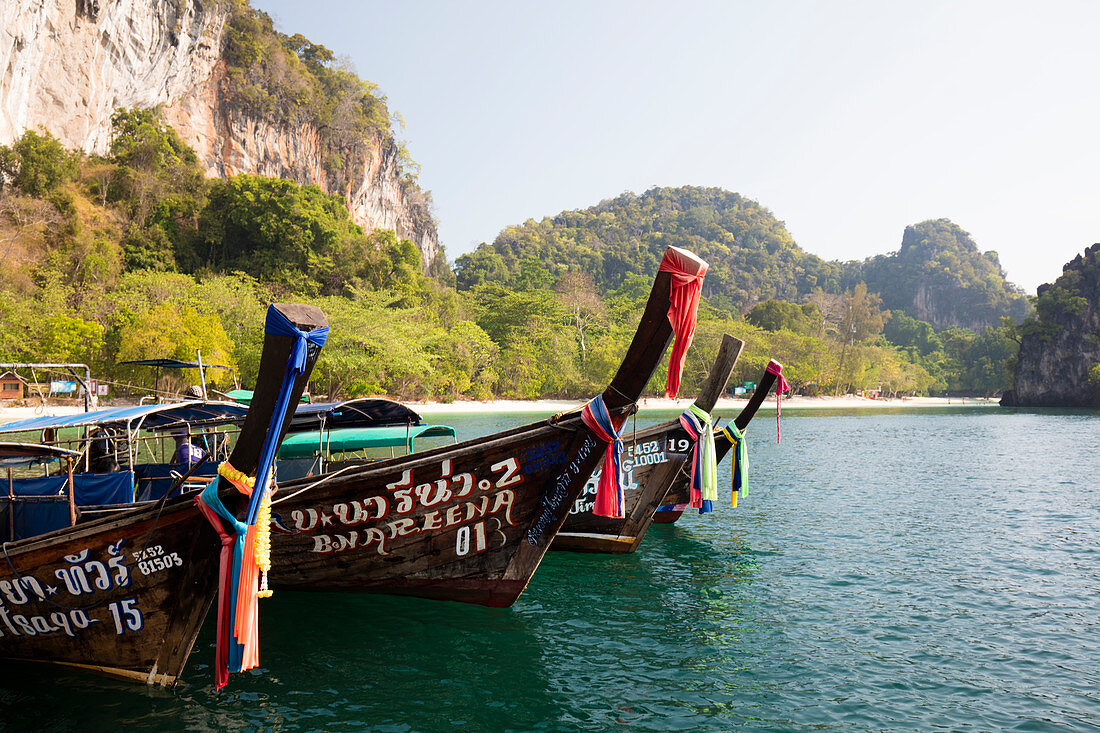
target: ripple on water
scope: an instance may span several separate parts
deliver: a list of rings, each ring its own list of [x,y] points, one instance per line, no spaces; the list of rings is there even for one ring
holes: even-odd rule
[[[204,630],[181,685],[172,692],[146,690],[82,674],[23,665],[0,666],[0,711],[11,730],[257,730],[489,731],[666,730],[1096,730],[1100,725],[1100,530],[1096,467],[1100,465],[1100,417],[1096,414],[964,411],[889,414],[787,414],[780,447],[766,424],[754,431],[749,495],[735,511],[721,505],[712,516],[685,514],[678,524],[655,526],[635,556],[613,557],[551,553],[514,609],[497,609],[373,596],[279,593],[261,606],[262,671],[234,677],[227,691],[211,691],[212,628]],[[516,418],[474,416],[449,421],[466,435],[512,425]],[[720,487],[729,487],[728,465],[721,466]]]

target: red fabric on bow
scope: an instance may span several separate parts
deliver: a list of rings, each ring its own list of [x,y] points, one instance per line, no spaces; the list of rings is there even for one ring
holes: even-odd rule
[[[666,250],[658,271],[670,272],[672,280],[668,318],[675,335],[675,339],[670,358],[666,387],[666,398],[675,399],[678,395],[686,353],[693,340],[702,282],[709,265],[689,252],[670,245]]]
[[[620,436],[623,428],[616,429],[601,395],[597,395],[581,409],[581,421],[594,432],[598,438],[608,444],[605,450],[602,470],[598,485],[593,515],[612,518],[621,518],[625,516],[625,501],[621,471],[621,456],[623,449],[623,444]]]
[[[776,375],[776,409],[777,431],[777,444],[781,443],[780,422],[780,394],[790,391],[791,387],[785,378],[782,373],[782,365],[778,362],[772,359],[767,366],[765,372]]]
[[[230,610],[230,602],[229,573],[232,560],[232,552],[235,535],[226,531],[218,515],[197,496],[195,502],[198,509],[208,520],[219,536],[221,544],[219,560],[219,583],[215,656],[215,691],[220,690],[228,684],[228,673],[230,633],[227,621]]]

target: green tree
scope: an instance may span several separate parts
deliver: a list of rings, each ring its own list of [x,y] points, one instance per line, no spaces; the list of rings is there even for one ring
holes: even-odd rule
[[[234,347],[216,315],[199,313],[195,308],[165,302],[120,315],[116,336],[118,361],[164,358],[174,358],[191,362],[200,350],[205,363],[228,366],[233,370],[237,367],[232,356]],[[197,370],[185,370],[179,375],[162,375],[163,384],[157,388],[179,388],[185,384],[194,383],[198,378]],[[221,388],[232,385],[232,371],[210,370],[206,375],[208,381]],[[140,373],[131,368],[130,374],[137,377]]]
[[[823,319],[816,305],[809,303],[801,305],[771,299],[757,304],[745,316],[747,321],[760,328],[770,331],[789,330],[798,334],[811,335],[821,334],[823,327]]]
[[[5,179],[16,189],[30,196],[43,197],[55,190],[64,182],[75,178],[77,171],[77,156],[67,151],[53,135],[41,127],[41,132],[27,130],[10,148],[0,145],[0,184]]]
[[[130,220],[123,244],[127,265],[132,269],[174,270],[180,264],[187,268],[195,265],[192,250],[198,216],[205,203],[206,182],[196,155],[160,117],[155,109],[118,109],[112,116],[112,137],[110,155],[115,164],[107,198],[119,205]]]
[[[212,183],[207,206],[202,214],[200,225],[201,248],[200,262],[215,270],[238,270],[260,280],[280,283],[298,292],[315,293],[322,289],[331,290],[337,279],[337,256],[362,243],[362,231],[349,220],[343,200],[338,196],[326,194],[315,185],[300,186],[292,181],[247,175],[240,175]]]

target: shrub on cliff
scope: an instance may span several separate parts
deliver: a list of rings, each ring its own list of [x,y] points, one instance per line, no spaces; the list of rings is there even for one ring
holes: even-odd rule
[[[7,181],[12,187],[30,196],[43,197],[55,190],[65,181],[73,179],[77,172],[77,154],[68,152],[53,135],[44,129],[39,132],[28,130],[10,147],[0,145],[0,183]]]
[[[182,256],[185,261],[189,241],[193,236],[199,213],[204,206],[207,183],[194,151],[180,139],[174,129],[162,121],[156,109],[117,109],[112,118],[113,137],[110,148],[111,160],[115,163],[103,198],[114,203],[129,217],[129,225],[122,244],[129,269],[175,270]]]

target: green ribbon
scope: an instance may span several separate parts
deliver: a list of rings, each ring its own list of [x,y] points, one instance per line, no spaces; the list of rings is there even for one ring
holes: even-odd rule
[[[741,498],[747,497],[747,484],[748,462],[747,443],[745,432],[738,429],[734,423],[730,422],[722,429],[721,434],[729,441],[736,451],[733,469],[733,486]]]
[[[701,473],[701,496],[703,500],[717,501],[717,464],[715,452],[714,435],[711,416],[693,403],[688,409],[704,428],[701,438],[702,457],[698,469]]]

